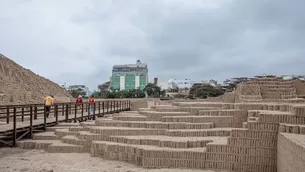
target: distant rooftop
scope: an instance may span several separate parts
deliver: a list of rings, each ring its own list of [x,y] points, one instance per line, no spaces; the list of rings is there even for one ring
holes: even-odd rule
[[[73,88],[80,87],[84,88],[86,86],[84,85],[71,85],[67,87],[69,88]]]
[[[118,65],[114,65],[113,68],[127,68],[125,67],[130,68],[135,68],[139,67],[143,68],[147,68],[147,64],[145,63],[141,63],[141,61],[139,60],[137,60],[136,64],[130,64]]]

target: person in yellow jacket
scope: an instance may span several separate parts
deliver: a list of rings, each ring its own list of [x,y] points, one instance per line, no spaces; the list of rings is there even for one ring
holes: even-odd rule
[[[48,96],[44,99],[45,109],[47,117],[49,117],[49,115],[51,107],[54,103],[54,97],[55,96],[51,95],[49,96]]]

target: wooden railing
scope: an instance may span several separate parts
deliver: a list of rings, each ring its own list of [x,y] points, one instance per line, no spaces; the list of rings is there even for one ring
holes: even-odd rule
[[[27,135],[31,138],[34,131],[45,131],[47,126],[53,126],[60,122],[70,122],[68,121],[80,122],[89,119],[93,119],[93,120],[97,117],[101,117],[107,114],[112,113],[116,113],[122,111],[130,110],[131,104],[129,100],[118,101],[117,99],[113,101],[98,101],[93,104],[91,108],[89,103],[75,104],[77,103],[58,103],[51,106],[49,113],[48,114],[44,105],[45,104],[38,104],[16,105],[10,105],[0,106],[0,121],[2,125],[0,125],[0,142],[5,144],[9,144],[8,142],[1,140],[1,135],[8,136],[12,136],[12,139],[8,139],[13,142],[11,146],[15,146],[17,141]],[[22,134],[19,136],[17,135]]]

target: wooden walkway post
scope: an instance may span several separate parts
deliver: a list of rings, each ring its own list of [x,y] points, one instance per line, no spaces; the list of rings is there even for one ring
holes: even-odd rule
[[[69,116],[69,105],[67,103],[65,110],[65,116],[66,114],[65,118],[65,122],[68,122]]]
[[[30,129],[29,136],[32,140],[33,136],[33,108],[31,105],[30,110]]]
[[[46,107],[44,107],[44,131],[46,131],[46,120],[47,116],[46,111]],[[50,106],[50,108],[51,108],[51,107]],[[49,112],[48,111],[48,113],[49,113]]]
[[[74,117],[74,121],[76,124],[77,120],[77,110],[78,106],[79,105],[75,104],[75,110],[74,114],[75,112]],[[71,104],[71,106],[72,106],[72,105]]]
[[[7,124],[9,124],[10,118],[9,120],[10,116],[10,108],[11,107],[7,106]]]
[[[17,131],[16,125],[17,121],[16,120],[16,107],[14,107],[13,110],[13,116],[14,114],[13,119],[13,147],[17,146],[16,145],[17,133],[16,129]]]
[[[58,105],[55,105],[54,111],[55,117],[55,121],[57,125],[58,123]]]

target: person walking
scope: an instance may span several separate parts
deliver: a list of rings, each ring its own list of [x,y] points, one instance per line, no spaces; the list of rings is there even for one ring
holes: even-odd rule
[[[83,105],[83,100],[81,95],[80,94],[76,100],[76,108],[77,110],[79,106],[81,108],[82,103]]]
[[[91,96],[88,101],[90,106],[90,110],[91,114],[90,112],[91,115],[92,113],[95,114],[95,101],[94,96]]]
[[[47,119],[49,116],[50,111],[51,107],[54,103],[54,96],[52,95],[48,96],[46,96],[45,100],[44,98],[45,109]]]

